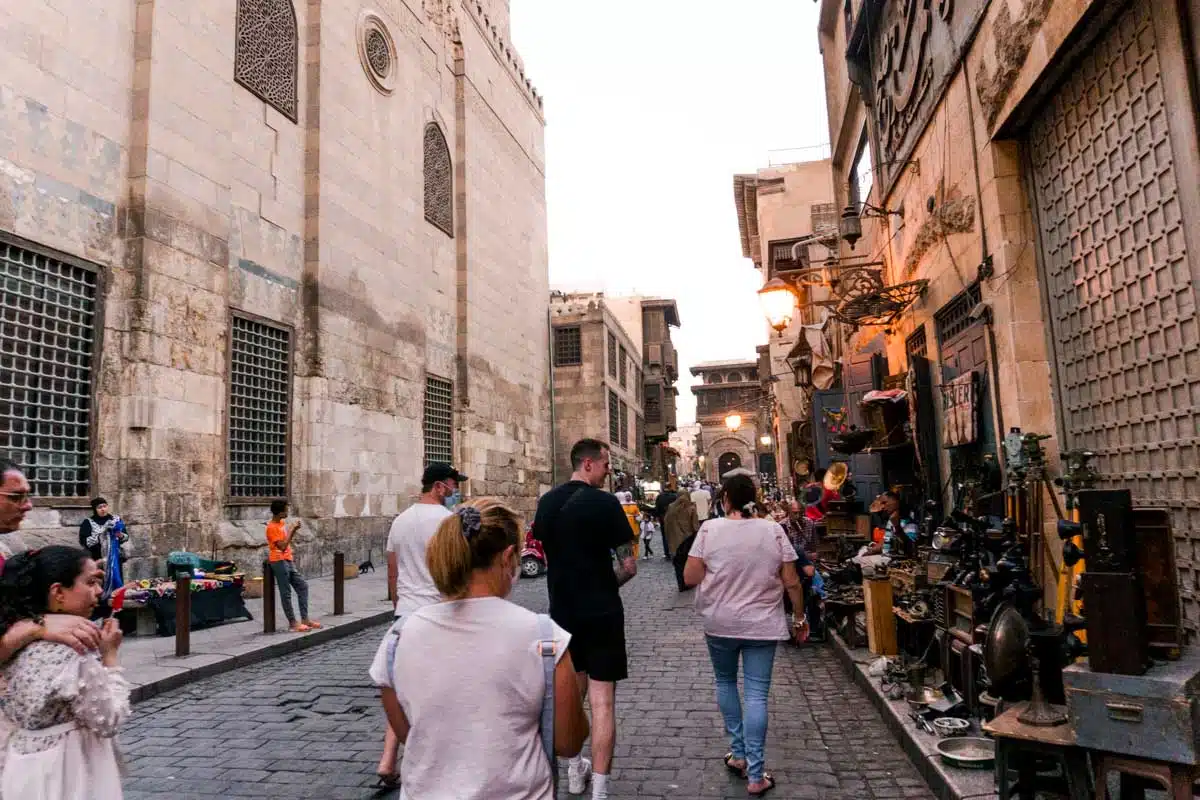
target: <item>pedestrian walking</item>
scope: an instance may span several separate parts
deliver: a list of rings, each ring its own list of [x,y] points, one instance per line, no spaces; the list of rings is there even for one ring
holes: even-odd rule
[[[715,679],[717,700],[731,745],[723,760],[729,770],[747,777],[750,796],[761,796],[776,786],[773,776],[765,770],[765,742],[768,725],[768,697],[777,642],[790,638],[782,600],[785,589],[796,608],[804,608],[800,582],[795,566],[797,555],[780,526],[771,520],[752,518],[756,489],[748,476],[732,476],[723,483],[724,519],[706,521],[697,535],[686,564],[684,579],[689,586],[699,586],[695,605],[701,616]],[[738,664],[740,656],[744,671],[745,709],[738,694]]]
[[[671,560],[672,551],[668,544],[665,520],[666,513],[678,497],[678,493],[669,486],[658,493],[653,508],[653,515],[658,523],[660,529],[665,560]]]
[[[698,518],[700,522],[706,521],[710,517],[711,496],[700,484],[696,483],[691,486],[690,496],[696,508]]]
[[[665,539],[670,547],[679,592],[686,591],[689,587],[684,583],[683,572],[690,548],[700,527],[698,513],[689,493],[685,491],[680,493],[668,509],[664,521]]]
[[[448,464],[434,463],[425,468],[421,481],[421,493],[417,501],[393,520],[386,544],[388,582],[392,588],[394,613],[398,620],[421,608],[441,601],[442,597],[431,575],[427,562],[427,547],[441,524],[461,499],[461,484],[467,481],[467,477]],[[387,724],[383,750],[377,770],[377,789],[392,789],[400,785],[400,775],[397,766],[401,741]]]
[[[570,481],[546,493],[539,502],[533,528],[534,536],[544,543],[547,557],[550,616],[571,634],[570,651],[577,674],[579,693],[586,691],[591,708],[592,761],[577,755],[568,764],[568,792],[582,795],[591,774],[593,800],[607,800],[616,736],[615,698],[616,683],[628,677],[623,607],[619,592],[620,584],[636,575],[638,565],[632,555],[629,526],[619,502],[602,488],[609,473],[610,453],[608,445],[595,439],[583,439],[573,446],[570,459],[574,471]]]
[[[639,521],[642,543],[645,553],[641,556],[642,560],[647,560],[653,555],[652,548],[653,539],[657,531],[657,525],[653,518],[647,513],[643,513],[639,515]]]
[[[520,572],[521,522],[513,511],[492,498],[466,502],[443,520],[428,545],[427,560],[432,580],[445,601],[416,609],[396,624],[377,654],[369,674],[381,691],[388,722],[404,745],[401,798],[444,798],[448,800],[554,800],[553,758],[577,755],[588,732],[571,655],[573,636],[552,621],[506,600]],[[542,740],[543,724],[553,719],[553,742]],[[552,647],[553,668],[546,662]]]
[[[36,640],[24,646],[0,673],[5,687],[0,697],[0,713],[13,727],[6,741],[0,784],[0,795],[10,798],[37,798],[41,800],[74,800],[91,797],[119,800],[122,796],[120,768],[113,740],[130,711],[130,687],[117,666],[122,635],[116,620],[110,617],[100,626],[98,650],[81,654],[65,644]],[[102,596],[103,572],[87,551],[73,547],[49,546],[11,557],[0,577],[0,625],[5,631],[20,621],[39,618],[49,613],[70,614],[86,622]]]
[[[298,519],[286,527],[284,521],[288,513],[288,503],[282,500],[276,500],[271,503],[272,520],[266,524],[266,536],[269,553],[269,563],[278,587],[281,603],[291,631],[296,632],[306,632],[323,626],[309,617],[309,598],[307,581],[295,567],[292,540],[302,526]],[[297,621],[291,598],[294,589],[298,598],[300,617]]]

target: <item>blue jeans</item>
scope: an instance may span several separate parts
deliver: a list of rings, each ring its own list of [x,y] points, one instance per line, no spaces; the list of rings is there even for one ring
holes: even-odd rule
[[[746,759],[748,763],[747,773],[751,782],[762,781],[765,755],[765,741],[768,725],[768,697],[777,642],[708,636],[706,640],[715,675],[717,700],[730,741],[731,752],[735,759]],[[738,659],[740,653],[744,672],[745,709],[744,717],[738,690]]]

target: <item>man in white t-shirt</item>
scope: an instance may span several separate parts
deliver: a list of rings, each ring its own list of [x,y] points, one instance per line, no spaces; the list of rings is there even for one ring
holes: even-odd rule
[[[460,484],[468,479],[448,464],[434,463],[425,468],[422,478],[422,492],[417,502],[396,517],[391,526],[386,545],[388,582],[396,616],[403,616],[423,607],[440,602],[441,596],[435,586],[426,562],[426,548],[441,523],[450,513],[450,509],[461,500]],[[379,788],[393,788],[399,785],[399,773],[397,767],[399,741],[390,727],[386,731],[384,748],[377,772],[380,779]]]
[[[709,518],[711,501],[711,495],[699,484],[692,484],[690,495],[697,510],[698,519],[703,522]]]

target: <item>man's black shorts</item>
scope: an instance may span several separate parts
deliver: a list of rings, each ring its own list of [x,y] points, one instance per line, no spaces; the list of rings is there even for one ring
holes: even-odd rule
[[[590,679],[608,682],[622,681],[628,677],[628,671],[623,614],[582,620],[556,620],[571,636],[569,651],[575,670],[586,673]]]

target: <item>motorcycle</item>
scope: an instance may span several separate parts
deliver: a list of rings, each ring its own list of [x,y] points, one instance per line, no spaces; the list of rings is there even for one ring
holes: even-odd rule
[[[523,548],[521,554],[521,577],[526,578],[535,578],[545,573],[547,569],[547,561],[542,543],[532,536],[532,526],[526,532]]]

